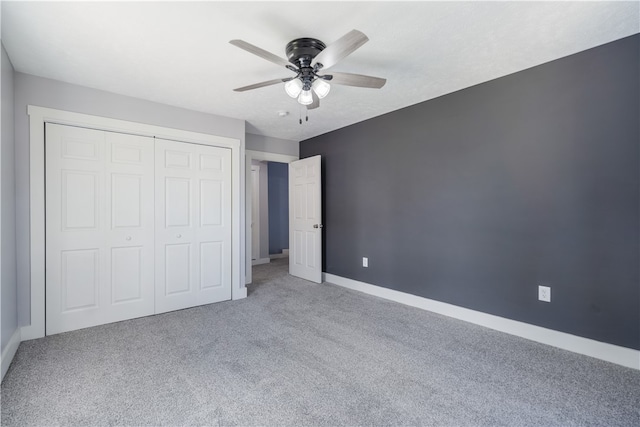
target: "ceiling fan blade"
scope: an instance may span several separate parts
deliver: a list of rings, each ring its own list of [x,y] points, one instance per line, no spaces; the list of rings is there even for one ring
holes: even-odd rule
[[[234,89],[233,90],[237,92],[242,92],[267,86],[268,86],[284,82],[290,80],[292,80],[284,78],[286,79],[275,79],[258,83],[238,88]]]
[[[368,88],[381,88],[386,84],[386,79],[382,78],[364,75],[347,73],[340,73],[336,72],[330,74],[334,77],[328,82],[342,85],[359,87]]]
[[[369,40],[363,33],[357,30],[353,30],[348,33],[326,48],[314,58],[313,65],[317,64],[321,64],[323,65],[322,69],[328,69],[353,52]]]
[[[312,94],[313,102],[309,105],[307,107],[308,110],[315,109],[319,107],[320,105],[320,100],[318,96],[315,92],[316,91],[311,90]]]
[[[269,61],[278,65],[284,66],[291,65],[287,60],[269,52],[256,46],[246,42],[242,40],[232,40],[228,42],[235,46],[240,48]]]

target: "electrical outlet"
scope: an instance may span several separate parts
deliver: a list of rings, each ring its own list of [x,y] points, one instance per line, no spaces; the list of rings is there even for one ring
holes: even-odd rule
[[[538,293],[538,299],[541,301],[547,302],[551,302],[551,288],[547,286],[539,286]]]
[[[362,266],[364,267],[368,267],[368,259],[367,257],[363,257],[362,262]]]

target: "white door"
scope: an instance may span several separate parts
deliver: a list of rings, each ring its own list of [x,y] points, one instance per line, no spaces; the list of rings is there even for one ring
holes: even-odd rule
[[[156,139],[155,153],[156,231],[156,312],[158,313],[231,299],[231,149]]]
[[[153,140],[149,138],[53,124],[46,124],[46,333],[51,334],[153,314],[154,304],[153,265],[154,261],[153,168]]]
[[[252,235],[252,260],[258,260],[260,257],[260,191],[259,193],[260,185],[260,167],[256,165],[252,165],[251,169],[252,179],[252,205],[251,209],[252,215],[251,219]]]
[[[322,283],[322,240],[321,201],[321,155],[295,161],[289,164],[289,199],[290,233],[290,263],[289,274],[318,283]]]

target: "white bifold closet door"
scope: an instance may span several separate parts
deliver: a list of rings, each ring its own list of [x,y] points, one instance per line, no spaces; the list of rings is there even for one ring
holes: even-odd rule
[[[51,334],[153,314],[154,310],[154,160],[153,139],[144,137],[52,124],[46,124],[46,333]]]
[[[231,149],[221,148],[47,123],[46,128],[46,334],[51,334],[231,299]]]
[[[183,143],[166,140],[156,139],[155,161],[156,225],[156,312],[162,312],[231,299],[231,180],[231,149]]]

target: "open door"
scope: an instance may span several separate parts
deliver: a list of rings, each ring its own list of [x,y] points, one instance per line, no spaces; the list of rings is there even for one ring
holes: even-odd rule
[[[311,157],[289,163],[289,223],[290,231],[289,235],[290,243],[289,274],[318,283],[322,283],[322,240],[321,201],[321,155]]]

